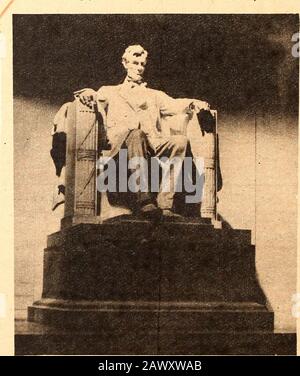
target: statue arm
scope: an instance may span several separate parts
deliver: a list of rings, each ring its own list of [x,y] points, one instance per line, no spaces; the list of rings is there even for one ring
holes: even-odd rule
[[[75,98],[78,98],[80,102],[84,105],[88,106],[90,108],[94,108],[95,103],[99,104],[98,105],[98,110],[102,113],[105,109],[108,103],[107,91],[105,86],[103,86],[97,91],[95,90],[90,88],[86,88],[79,90],[75,92],[74,93]]]
[[[179,98],[175,99],[169,96],[165,93],[159,90],[157,97],[157,102],[162,116],[174,115],[183,114],[191,114],[194,110],[197,114],[201,109],[209,110],[209,105],[207,102],[195,99]]]
[[[97,92],[95,97],[97,102],[103,110],[104,109],[105,109],[108,103],[108,98],[107,87],[103,86],[102,87],[101,86]]]
[[[89,88],[85,88],[74,92],[75,99],[76,98],[78,98],[82,104],[83,104],[91,108],[93,105],[94,100],[95,102],[96,96],[96,91],[93,89]]]

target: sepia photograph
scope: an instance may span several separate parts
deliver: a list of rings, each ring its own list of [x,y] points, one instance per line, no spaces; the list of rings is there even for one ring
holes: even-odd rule
[[[300,299],[297,293],[297,220],[299,85],[299,14],[224,14],[149,14],[87,14],[12,14],[13,99],[14,277],[15,355],[297,355],[296,322]]]

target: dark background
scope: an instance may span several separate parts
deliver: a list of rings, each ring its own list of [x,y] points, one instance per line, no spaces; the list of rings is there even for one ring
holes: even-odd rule
[[[299,30],[298,15],[14,15],[14,95],[46,99],[51,103],[60,104],[71,99],[73,91],[86,87],[97,89],[103,85],[120,83],[124,78],[124,71],[121,62],[121,57],[126,47],[131,44],[140,44],[150,53],[145,77],[149,87],[160,89],[175,97],[188,97],[204,99],[219,110],[233,112],[249,109],[275,111],[283,107],[287,111],[298,111],[298,59],[291,56],[291,48],[295,42],[290,41],[293,34]]]

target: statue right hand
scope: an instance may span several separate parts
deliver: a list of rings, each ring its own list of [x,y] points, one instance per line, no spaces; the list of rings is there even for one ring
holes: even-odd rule
[[[194,100],[190,105],[190,109],[196,111],[194,112],[199,113],[201,110],[210,111],[210,104],[209,106],[208,102],[200,100]]]
[[[81,103],[88,106],[88,107],[92,107],[94,100],[95,102],[96,96],[96,91],[92,89],[88,88],[85,88],[78,91],[74,92],[74,96],[79,99]]]

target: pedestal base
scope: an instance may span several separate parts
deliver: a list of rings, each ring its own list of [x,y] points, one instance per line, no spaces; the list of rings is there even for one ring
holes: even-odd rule
[[[65,329],[86,330],[109,333],[113,335],[124,335],[128,332],[137,333],[141,332],[145,335],[152,335],[159,332],[168,335],[199,332],[208,332],[213,330],[217,332],[257,331],[273,331],[273,315],[262,305],[254,303],[228,303],[210,302],[206,303],[188,302],[95,302],[82,301],[74,302],[60,300],[44,299],[29,308],[28,320]]]
[[[199,348],[191,349],[193,341],[202,341],[212,336],[220,344],[215,348],[220,349],[221,339],[229,335],[233,342],[245,341],[253,333],[271,335],[273,330],[274,314],[267,309],[265,297],[256,278],[255,267],[255,249],[250,242],[250,231],[241,230],[215,229],[211,226],[195,222],[191,223],[167,222],[156,224],[140,221],[118,221],[99,225],[83,224],[69,228],[49,236],[44,261],[43,298],[28,309],[28,320],[60,330],[83,333],[89,332],[93,338],[101,337],[105,343],[110,343],[106,349],[114,349],[114,338],[119,349],[112,353],[130,353],[133,345],[129,340],[138,341],[139,345],[134,345],[138,354],[144,351],[146,341],[150,343],[151,353],[170,353],[175,338],[183,338],[179,342],[182,353],[199,353]],[[200,346],[201,351],[207,352],[210,347],[204,348]]]
[[[128,331],[123,335],[114,335],[110,333],[90,331],[59,330],[55,328],[41,324],[24,321],[17,321],[16,325],[15,348],[16,355],[88,355],[205,355],[296,355],[296,333],[246,332],[213,332],[183,333],[171,335],[137,333]]]

